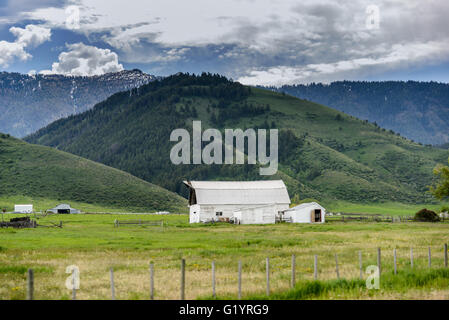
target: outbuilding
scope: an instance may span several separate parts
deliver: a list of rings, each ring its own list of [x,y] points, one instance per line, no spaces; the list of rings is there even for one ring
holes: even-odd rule
[[[59,205],[51,209],[47,210],[47,212],[62,214],[77,214],[81,212],[80,210],[72,208],[71,207],[69,204],[59,204]]]
[[[283,219],[290,222],[295,223],[324,223],[325,219],[326,209],[319,204],[315,202],[311,202],[309,203],[304,203],[296,206],[284,211],[283,215]]]
[[[259,207],[268,206],[271,211],[270,216],[275,216],[288,209],[290,204],[290,200],[286,186],[282,180],[264,180],[260,181],[184,181],[184,183],[189,189],[190,223],[194,223],[216,221],[228,221],[234,217],[234,212],[240,212],[240,221],[262,221],[267,209],[251,211],[250,209]],[[256,215],[254,218],[246,218],[245,214]]]
[[[33,211],[33,205],[31,204],[17,204],[19,205],[14,205],[14,213],[32,213]]]

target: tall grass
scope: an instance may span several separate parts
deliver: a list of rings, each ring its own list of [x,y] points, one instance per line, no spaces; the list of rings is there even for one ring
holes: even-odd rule
[[[380,294],[384,295],[390,292],[401,292],[405,293],[410,290],[417,289],[426,289],[430,291],[437,289],[446,289],[449,285],[449,269],[445,269],[436,269],[426,270],[408,269],[398,272],[396,275],[391,272],[381,275],[379,289],[368,289],[366,285],[366,280],[358,279],[354,279],[346,280],[346,279],[322,281],[307,281],[303,280],[298,282],[294,288],[283,292],[275,292],[269,296],[263,295],[250,295],[245,299],[301,300],[314,299],[345,298],[354,299],[366,297],[375,297]]]

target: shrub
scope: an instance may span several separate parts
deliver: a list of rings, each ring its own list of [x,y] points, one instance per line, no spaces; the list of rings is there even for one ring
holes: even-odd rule
[[[414,218],[416,221],[431,222],[439,221],[440,220],[437,214],[433,211],[432,211],[425,208],[416,213]]]
[[[442,206],[440,210],[440,212],[449,212],[449,206]]]

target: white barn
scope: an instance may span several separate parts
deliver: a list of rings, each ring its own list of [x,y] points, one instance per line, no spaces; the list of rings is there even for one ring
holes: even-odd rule
[[[304,203],[284,211],[283,218],[289,220],[293,223],[325,223],[325,217],[326,209],[319,204],[315,202],[311,202],[309,203]]]
[[[81,213],[81,211],[77,209],[72,208],[69,204],[60,204],[54,208],[46,210],[48,212],[63,214],[76,214]]]
[[[14,213],[32,213],[33,211],[33,205],[31,204],[17,204],[19,205],[14,205]]]
[[[240,221],[251,221],[244,216],[247,214],[256,215],[268,215],[265,210],[255,210],[259,213],[249,213],[248,209],[270,205],[271,216],[274,216],[283,211],[289,208],[290,200],[286,186],[282,180],[265,180],[263,181],[184,181],[184,184],[190,189],[189,198],[190,215],[189,222],[194,223],[224,220],[230,219],[234,217],[234,212],[240,212]],[[254,221],[260,221],[260,218],[254,218]]]

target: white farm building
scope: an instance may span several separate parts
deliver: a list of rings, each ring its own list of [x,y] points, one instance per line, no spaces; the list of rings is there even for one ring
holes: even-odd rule
[[[288,220],[293,223],[325,223],[325,217],[326,209],[314,201],[309,203],[304,203],[286,210],[283,214],[283,218]]]
[[[76,214],[81,213],[81,211],[77,209],[72,208],[69,204],[59,204],[59,205],[51,209],[48,209],[47,212],[62,214]]]
[[[190,217],[189,219],[190,223],[194,223],[235,219],[239,220],[240,223],[275,223],[275,217],[283,211],[288,209],[290,204],[290,200],[286,186],[282,180],[266,180],[262,181],[184,181],[184,184],[190,189],[189,196]]]
[[[14,206],[14,213],[32,213],[33,211],[33,205],[31,204],[17,204],[15,205]]]

